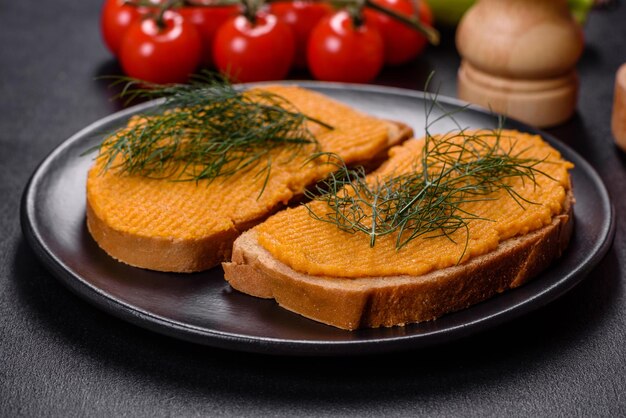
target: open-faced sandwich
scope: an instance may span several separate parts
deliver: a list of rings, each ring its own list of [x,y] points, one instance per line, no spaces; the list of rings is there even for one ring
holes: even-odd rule
[[[294,86],[264,86],[241,92],[224,83],[214,83],[203,88],[178,86],[171,89],[165,112],[132,117],[128,125],[108,137],[102,144],[87,181],[87,223],[89,231],[100,247],[115,259],[134,266],[161,271],[186,272],[206,270],[229,258],[235,237],[304,194],[307,187],[322,179],[337,167],[326,162],[325,152],[340,156],[347,164],[376,164],[386,157],[389,148],[410,137],[412,131],[406,125],[366,115],[320,94]]]
[[[235,241],[231,262],[224,263],[225,277],[234,289],[257,297],[274,299],[285,308],[309,318],[344,329],[401,325],[434,319],[446,313],[462,309],[511,288],[519,286],[549,266],[553,260],[561,255],[569,241],[573,225],[572,206],[574,201],[568,170],[573,166],[540,137],[515,131],[496,130],[492,131],[462,131],[410,140],[391,150],[389,159],[375,172],[366,176],[361,172],[344,169],[331,176],[320,189],[323,193],[307,205],[281,211],[243,234]]]

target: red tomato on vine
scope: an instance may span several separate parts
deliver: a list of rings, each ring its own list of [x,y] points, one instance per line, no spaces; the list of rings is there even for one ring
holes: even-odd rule
[[[283,79],[287,74],[293,62],[295,50],[295,43],[293,34],[289,26],[270,13],[257,13],[254,24],[244,15],[237,16],[229,19],[218,29],[214,44],[214,61],[220,72],[229,75],[235,82],[246,82]]]
[[[141,17],[141,11],[136,7],[124,4],[124,0],[106,0],[103,5],[100,17],[100,23],[101,33],[105,44],[110,51],[115,55],[117,55],[123,36],[131,23],[132,23]]]
[[[307,67],[307,46],[309,37],[311,32],[317,23],[324,17],[328,15],[332,12],[332,7],[328,4],[315,1],[305,1],[297,0],[295,1],[286,1],[274,2],[270,4],[271,13],[275,14],[278,18],[289,25],[294,34],[296,46],[296,51],[294,61],[294,66],[302,69]]]
[[[364,14],[367,21],[377,26],[384,40],[385,56],[385,63],[391,65],[399,65],[407,62],[415,58],[425,47],[427,43],[426,37],[418,31],[410,28],[396,19],[384,14],[370,9],[365,9]],[[375,3],[379,5],[403,14],[409,17],[415,16],[414,0],[371,0]],[[418,11],[417,16],[421,22],[428,26],[432,26],[433,18],[430,8],[425,0],[418,1]]]
[[[150,13],[154,13],[158,11],[158,6],[163,0],[149,0],[148,2],[156,7],[136,6],[125,4],[125,0],[106,0],[104,1],[100,17],[100,27],[102,36],[105,44],[110,51],[116,56],[118,55],[120,46],[126,30],[135,21]]]
[[[307,53],[310,70],[315,78],[319,80],[364,83],[373,80],[382,68],[384,59],[384,51],[383,40],[377,28],[366,20],[360,26],[356,27],[348,11],[340,11],[321,20],[312,31],[309,41]]]
[[[202,55],[201,64],[206,67],[213,67],[213,46],[216,33],[220,26],[231,17],[239,13],[239,6],[207,7],[198,6],[196,7],[183,7],[177,10],[187,21],[193,23],[196,27],[200,36],[202,44]]]
[[[202,47],[199,34],[193,24],[184,20],[180,14],[169,10],[163,13],[161,23],[154,17],[149,17],[133,22],[126,31],[119,50],[119,59],[124,72],[131,77],[158,84],[177,83],[183,83],[198,67],[200,60]]]

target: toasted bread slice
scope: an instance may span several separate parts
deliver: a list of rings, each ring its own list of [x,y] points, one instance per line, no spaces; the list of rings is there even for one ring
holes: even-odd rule
[[[231,262],[223,264],[226,279],[234,289],[261,298],[273,298],[283,307],[308,318],[344,329],[387,327],[431,320],[450,312],[460,310],[487,299],[508,289],[520,286],[550,265],[553,260],[561,255],[569,241],[573,225],[571,207],[567,212],[556,217],[550,225],[523,236],[512,238],[500,244],[497,250],[475,258],[464,264],[436,271],[420,276],[367,277],[351,279],[315,276],[298,272],[278,260],[259,244],[254,229],[245,232],[235,242]]]
[[[414,246],[405,251],[395,253],[389,250],[375,258],[377,246],[366,250],[368,238],[338,231],[335,226],[324,223],[313,224],[306,210],[293,209],[290,214],[285,211],[243,234],[235,241],[231,262],[223,264],[226,279],[233,288],[256,297],[275,299],[280,306],[314,320],[348,330],[360,328],[401,325],[434,319],[446,313],[463,309],[508,289],[520,286],[546,268],[565,250],[573,229],[572,207],[574,200],[567,173],[564,167],[558,174],[562,180],[552,189],[563,192],[563,199],[550,211],[556,211],[540,227],[533,229],[521,224],[495,244],[495,248],[479,251],[459,264],[445,260],[454,244],[446,247],[435,239],[416,240]],[[414,145],[407,141],[400,151],[395,148],[392,157],[375,175],[402,166],[402,151]],[[421,261],[432,261],[432,268],[417,274],[381,274],[379,271],[418,268]],[[286,228],[294,224],[294,229],[284,233],[288,237],[283,243],[298,249],[291,255],[291,249],[278,242],[283,236],[277,231],[281,225]],[[277,245],[266,247],[259,242],[262,234],[267,235],[268,229],[273,231],[265,241],[277,240]],[[423,256],[415,256],[420,250],[432,255],[433,260],[424,260]],[[359,270],[361,264],[378,273],[370,274]],[[521,217],[518,213],[508,216],[515,222]],[[530,191],[539,197],[546,190]],[[448,262],[447,267],[439,268],[436,264]],[[508,212],[515,212],[510,206],[502,210]],[[359,240],[366,240],[363,246]],[[343,255],[345,263],[340,262]]]
[[[258,175],[258,170],[249,170],[211,182],[207,180],[180,182],[117,174],[114,170],[102,171],[103,159],[97,159],[88,176],[87,187],[87,223],[90,233],[101,248],[114,258],[130,265],[159,271],[190,272],[206,270],[229,258],[234,240],[242,232],[260,222],[301,195],[307,187],[324,177],[334,167],[321,161],[306,162],[313,150],[304,150],[296,155],[290,150],[273,155],[273,163],[266,185],[264,177]],[[322,151],[337,153],[350,164],[381,161],[386,155],[388,149],[411,136],[411,129],[405,124],[383,120],[364,114],[320,94],[293,86],[266,86],[261,89],[278,94],[290,101],[303,113],[332,125],[334,129],[329,131],[311,122],[310,128],[316,136]]]

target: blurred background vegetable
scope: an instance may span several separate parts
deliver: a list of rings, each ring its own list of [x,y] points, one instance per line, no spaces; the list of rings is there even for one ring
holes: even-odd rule
[[[475,0],[428,0],[428,3],[432,11],[434,19],[437,25],[449,26],[453,26],[457,25],[464,13],[473,5]]]
[[[474,4],[476,0],[429,0],[429,4],[433,12],[435,23],[446,26],[456,26],[466,11]],[[569,7],[573,15],[578,22],[582,24],[586,21],[588,14],[596,1],[592,0],[568,0]]]

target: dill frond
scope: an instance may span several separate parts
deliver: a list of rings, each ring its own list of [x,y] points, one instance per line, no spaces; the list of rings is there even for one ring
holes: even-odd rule
[[[318,213],[307,205],[310,215],[318,220],[334,224],[345,232],[367,234],[373,247],[378,237],[396,233],[396,248],[400,249],[415,238],[444,236],[452,240],[452,235],[459,229],[467,229],[469,221],[484,219],[464,209],[466,203],[493,199],[493,193],[503,189],[519,204],[535,204],[524,199],[510,185],[510,178],[521,178],[535,184],[537,175],[544,174],[536,167],[542,160],[521,157],[515,147],[502,146],[497,132],[470,133],[464,132],[428,138],[413,172],[374,181],[368,180],[363,169],[354,170],[343,166],[310,192],[309,196],[326,203],[328,213]],[[487,136],[496,135],[496,142],[485,140]]]
[[[120,174],[137,175],[153,178],[181,181],[196,181],[230,176],[238,172],[260,167],[258,174],[265,174],[264,186],[267,182],[272,162],[270,153],[277,148],[290,149],[295,156],[305,145],[312,145],[316,151],[320,146],[307,127],[308,120],[329,129],[333,128],[319,120],[303,115],[287,100],[276,94],[259,89],[244,91],[235,88],[225,79],[208,73],[196,76],[189,84],[153,85],[130,79],[118,80],[126,83],[120,96],[133,100],[139,97],[148,99],[164,98],[164,103],[153,112],[138,116],[135,122],[108,135],[98,148],[99,152],[98,158],[104,158],[103,170],[116,169]]]
[[[501,119],[497,129],[490,131],[470,132],[460,127],[449,112],[433,120],[430,115],[435,108],[443,110],[435,97],[426,104],[426,132],[424,145],[411,172],[381,179],[368,179],[363,169],[348,169],[336,155],[335,160],[338,170],[308,193],[309,198],[325,203],[326,213],[317,213],[310,204],[305,205],[314,219],[336,225],[339,229],[352,234],[359,233],[369,236],[370,246],[374,246],[378,237],[395,234],[395,246],[398,251],[416,238],[446,237],[454,242],[453,234],[459,230],[465,230],[465,248],[459,259],[463,259],[469,240],[469,222],[476,220],[489,220],[467,211],[467,203],[493,200],[495,192],[503,190],[522,207],[526,204],[535,204],[522,197],[511,185],[511,180],[517,177],[536,185],[537,175],[550,176],[536,167],[545,160],[522,157],[525,151],[513,141],[503,141],[501,135]],[[440,135],[432,135],[429,128],[445,116],[453,119],[459,130]]]

